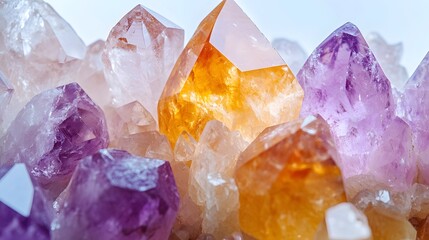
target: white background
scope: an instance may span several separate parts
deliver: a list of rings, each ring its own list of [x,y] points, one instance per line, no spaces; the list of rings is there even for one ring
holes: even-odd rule
[[[379,32],[389,43],[403,42],[404,46],[403,64],[411,74],[429,50],[429,0],[362,0],[356,1],[342,0],[237,0],[237,2],[267,37],[271,40],[277,37],[283,37],[297,41],[304,47],[308,54],[333,31],[344,23],[349,21],[357,25],[364,35],[374,31]],[[138,4],[142,4],[166,17],[185,29],[186,41],[190,38],[201,20],[221,1],[217,0],[80,0],[47,0],[74,28],[84,41],[88,44],[98,39],[105,39],[111,29],[121,17]]]

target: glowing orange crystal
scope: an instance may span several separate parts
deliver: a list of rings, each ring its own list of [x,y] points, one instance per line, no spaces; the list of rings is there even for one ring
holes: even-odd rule
[[[289,68],[258,29],[233,0],[227,0],[218,5],[201,23],[179,58],[169,78],[159,101],[158,108],[160,131],[165,134],[173,145],[181,133],[185,131],[191,134],[197,141],[207,122],[214,119],[221,121],[230,129],[239,131],[245,139],[250,141],[266,127],[295,119],[299,113],[303,96],[303,92]]]
[[[335,153],[330,145],[330,137],[326,123],[322,120],[313,118],[272,127],[265,129],[241,155],[236,169],[236,181],[239,191],[240,204],[239,217],[241,229],[246,233],[258,239],[314,239],[318,226],[323,220],[326,209],[346,200],[340,170],[336,165],[333,159]]]

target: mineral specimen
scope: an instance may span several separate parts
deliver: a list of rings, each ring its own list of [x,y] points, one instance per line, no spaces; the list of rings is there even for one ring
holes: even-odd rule
[[[240,230],[238,219],[238,190],[233,176],[238,156],[247,144],[242,138],[238,132],[231,131],[218,121],[214,120],[208,122],[195,149],[190,169],[189,190],[189,194],[192,200],[202,208],[202,232],[213,235],[217,239],[227,236],[235,232]]]
[[[379,182],[388,184],[401,190],[411,186],[416,176],[415,160],[412,154],[412,143],[411,132],[408,125],[400,119],[394,117],[395,111],[395,106],[389,81],[385,76],[358,29],[352,23],[347,23],[338,29],[319,45],[309,58],[297,76],[298,80],[304,89],[305,95],[301,115],[319,114],[326,120],[329,125],[340,156],[339,161],[343,176],[347,178],[364,174],[374,175]]]
[[[381,66],[384,72],[390,81],[392,86],[400,90],[402,90],[403,87],[408,78],[408,74],[406,68],[399,63],[401,59],[403,51],[403,44],[401,43],[391,44],[393,45],[388,44],[383,37],[382,37],[377,33],[372,33],[367,36],[368,44]]]
[[[76,83],[66,85],[46,91],[34,97],[19,113],[8,129],[6,133],[0,140],[0,164],[22,162],[26,164],[35,180],[43,187],[49,189],[54,198],[67,184],[79,160],[84,157],[92,154],[102,148],[107,147],[108,141],[107,130],[103,113]]]
[[[9,103],[13,93],[13,88],[12,86],[3,74],[0,71],[0,135],[1,137],[3,132],[2,129],[2,123],[5,112],[5,110]]]
[[[298,72],[304,64],[308,56],[308,55],[301,46],[297,42],[288,40],[289,39],[281,38],[277,38],[272,41],[272,44],[274,48],[278,51],[280,55],[288,64],[288,65],[294,74],[298,73]]]
[[[412,240],[416,239],[416,231],[409,221],[405,218],[391,215],[379,209],[369,206],[365,211],[365,215],[367,216],[370,227],[371,227],[373,239],[382,240]]]
[[[146,109],[157,119],[157,103],[164,86],[177,58],[182,50],[184,42],[184,31],[178,26],[156,13],[140,5],[138,5],[123,17],[111,31],[107,39],[104,55],[105,72],[106,78],[112,91],[114,104],[117,106],[123,105],[136,100],[143,104]]]
[[[48,208],[46,204],[46,200],[40,188],[33,185],[28,172],[24,164],[17,164],[6,167],[0,167],[0,239],[9,240],[19,239],[22,240],[30,240],[35,239],[46,240],[50,239],[50,222],[53,216],[53,211]]]
[[[8,114],[4,120],[5,129],[23,106],[35,95],[43,91],[57,86],[58,82],[71,62],[75,59],[83,59],[84,57],[86,48],[83,42],[77,35],[67,22],[62,19],[48,4],[41,0],[25,0],[19,1],[5,0],[0,5],[0,69],[10,81],[15,90],[15,93],[7,110]]]
[[[278,54],[271,46],[269,42],[233,0],[225,0],[218,5],[201,23],[176,63],[163,91],[158,105],[159,123],[160,131],[167,136],[173,146],[181,133],[185,131],[198,140],[207,122],[214,119],[221,121],[230,129],[239,131],[246,140],[250,141],[266,127],[297,118],[303,96],[302,90],[292,73]]]
[[[124,151],[116,150],[101,150],[95,154],[84,159],[80,162],[67,188],[60,197],[59,204],[59,214],[53,225],[53,239],[65,240],[70,239],[119,239],[168,239],[179,205],[179,199],[177,189],[169,163],[161,160],[136,157]]]
[[[326,226],[326,238],[319,236],[315,237],[318,240],[367,240],[371,239],[371,230],[368,224],[368,221],[365,215],[351,203],[341,203],[328,209],[326,212],[324,225]]]
[[[239,213],[241,230],[258,239],[313,239],[319,224],[322,220],[326,209],[346,200],[340,170],[334,162],[335,153],[330,144],[329,130],[327,124],[320,118],[310,117],[306,119],[267,128],[261,133],[240,156],[235,178],[239,189],[240,207]]]
[[[429,65],[429,54],[427,54],[414,73],[410,78],[405,85],[404,90],[403,103],[404,117],[409,123],[413,130],[415,138],[415,144],[414,142],[415,151],[418,155],[419,179],[421,183],[429,184],[429,140],[429,131],[427,127],[429,122],[429,114],[428,116],[429,109],[428,105],[429,101],[429,84],[429,73],[428,69]]]

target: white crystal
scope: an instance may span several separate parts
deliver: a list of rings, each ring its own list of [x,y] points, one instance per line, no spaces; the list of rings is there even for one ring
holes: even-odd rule
[[[281,38],[277,38],[272,41],[273,46],[278,52],[292,71],[295,74],[299,73],[298,72],[304,64],[306,60],[308,57],[308,55],[301,46],[297,42],[288,40],[289,39]]]

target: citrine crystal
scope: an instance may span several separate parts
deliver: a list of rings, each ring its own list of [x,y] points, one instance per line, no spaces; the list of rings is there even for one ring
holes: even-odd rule
[[[340,170],[334,162],[335,151],[331,149],[329,131],[325,122],[320,119],[308,118],[304,121],[297,121],[268,128],[261,133],[240,156],[236,172],[236,180],[239,191],[240,205],[239,216],[241,229],[246,233],[258,239],[313,239],[318,226],[322,221],[326,209],[346,200]]]
[[[185,131],[198,140],[201,133],[206,123],[212,119],[216,119],[222,122],[230,129],[239,131],[246,140],[250,141],[266,127],[297,118],[300,109],[303,93],[293,74],[278,54],[271,46],[269,42],[233,0],[225,0],[216,7],[201,23],[179,58],[166,84],[158,105],[160,131],[168,137],[173,146],[180,134]]]
[[[113,103],[117,106],[123,105],[136,100],[143,104],[156,120],[157,118],[157,103],[172,68],[183,47],[184,41],[184,31],[178,26],[156,13],[145,7],[138,5],[123,17],[111,31],[106,41],[104,56],[105,70],[106,78],[112,91],[113,99]]]

